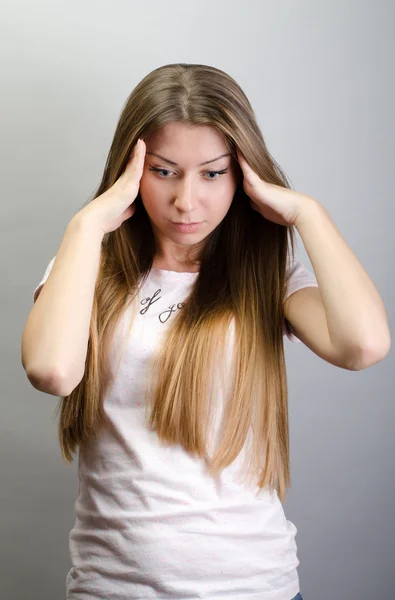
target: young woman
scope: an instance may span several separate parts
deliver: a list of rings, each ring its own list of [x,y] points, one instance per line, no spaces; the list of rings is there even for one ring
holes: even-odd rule
[[[120,116],[101,183],[94,197],[70,221],[61,244],[34,293],[35,302],[22,333],[22,363],[34,388],[60,397],[59,437],[63,459],[69,463],[79,448],[79,490],[75,506],[77,519],[69,537],[72,566],[66,581],[68,599],[149,599],[282,600],[301,599],[297,569],[296,527],[284,517],[283,504],[290,483],[287,390],[283,337],[304,343],[320,357],[341,368],[360,370],[384,358],[390,343],[386,313],[377,290],[318,200],[292,190],[282,170],[268,152],[250,103],[236,82],[222,70],[203,65],[177,64],[160,67],[147,75],[131,93]],[[312,263],[314,274],[294,259],[295,228],[299,232]]]

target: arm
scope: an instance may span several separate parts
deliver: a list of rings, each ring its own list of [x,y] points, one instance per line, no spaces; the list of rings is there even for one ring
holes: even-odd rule
[[[22,336],[22,364],[32,385],[41,391],[59,396],[68,395],[80,382],[84,373],[94,292],[100,261],[100,254],[103,232],[77,213],[68,225],[51,271],[27,319]]]
[[[304,202],[295,225],[301,237],[312,264],[319,288],[308,288],[297,292],[289,297],[284,304],[285,315],[301,338],[315,353],[336,365],[353,370],[363,369],[380,360],[388,353],[390,346],[390,335],[386,312],[381,298],[372,281],[337,229],[324,207],[313,199]]]

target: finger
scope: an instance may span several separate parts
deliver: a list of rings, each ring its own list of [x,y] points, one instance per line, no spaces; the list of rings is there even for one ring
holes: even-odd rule
[[[128,161],[128,165],[137,157],[145,156],[145,146],[144,141],[140,139],[134,146],[132,151],[130,154]]]
[[[238,152],[239,159],[239,163],[242,169],[244,175],[250,177],[256,174],[242,154]]]
[[[245,162],[244,156],[243,156],[239,150],[237,150],[237,157],[239,162],[242,163],[240,162]]]
[[[241,154],[240,157],[240,163],[243,169],[248,172],[251,173],[255,172],[254,171],[246,160]]]

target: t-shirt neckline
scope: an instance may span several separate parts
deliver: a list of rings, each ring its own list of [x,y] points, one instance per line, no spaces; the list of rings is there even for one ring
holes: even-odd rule
[[[199,273],[199,271],[193,272],[181,272],[163,269],[155,268],[157,267],[152,267],[150,271],[151,273],[160,277],[171,277],[177,279],[177,278],[182,279],[192,279],[196,277]]]

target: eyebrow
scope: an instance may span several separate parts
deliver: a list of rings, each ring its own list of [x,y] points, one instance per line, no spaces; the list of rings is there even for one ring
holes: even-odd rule
[[[176,166],[180,166],[175,162],[170,160],[156,153],[150,152],[146,152],[147,155],[152,155],[157,157],[170,164]],[[204,162],[199,164],[198,166],[202,166],[216,161],[221,158],[233,155],[229,152],[221,155],[213,159]]]

